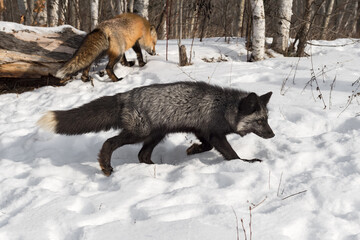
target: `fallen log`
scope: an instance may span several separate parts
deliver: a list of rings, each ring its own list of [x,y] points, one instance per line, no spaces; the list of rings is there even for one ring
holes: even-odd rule
[[[80,45],[85,35],[86,34],[70,26],[64,26],[53,28],[47,28],[23,26],[19,24],[0,22],[0,79],[5,79],[9,82],[9,79],[24,79],[28,78],[30,80],[39,79],[53,75],[73,54]],[[13,27],[16,29],[9,29]]]

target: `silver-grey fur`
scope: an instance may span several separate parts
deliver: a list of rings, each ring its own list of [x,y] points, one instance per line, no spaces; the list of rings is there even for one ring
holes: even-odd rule
[[[119,135],[109,139],[105,142],[99,154],[99,163],[104,173],[109,176],[113,170],[110,164],[111,153],[117,148],[129,144],[144,142],[143,147],[139,153],[139,161],[151,164],[151,154],[154,148],[167,134],[177,132],[193,132],[201,142],[201,144],[194,144],[186,150],[189,155],[210,150],[214,147],[228,160],[233,159],[240,159],[227,141],[225,135],[236,132],[242,136],[252,132],[264,138],[272,138],[274,134],[267,122],[267,110],[266,106],[271,96],[271,92],[259,97],[254,93],[250,93],[234,89],[223,88],[207,84],[203,82],[179,82],[170,84],[157,84],[136,88],[130,91],[100,98],[80,107],[66,111],[51,111],[38,122],[53,130],[57,133],[71,135],[107,130],[111,128],[122,129]],[[260,160],[256,159],[251,160],[241,159],[251,162]],[[52,125],[45,123],[49,120]]]

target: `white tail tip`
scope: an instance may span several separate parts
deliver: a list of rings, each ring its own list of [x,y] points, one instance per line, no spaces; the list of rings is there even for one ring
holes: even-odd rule
[[[64,69],[62,68],[60,69],[56,72],[55,77],[60,78],[58,79],[63,79],[65,77],[66,73]]]
[[[57,123],[58,123],[56,119],[55,113],[50,111],[51,112],[48,112],[44,115],[37,121],[37,125],[46,130],[51,132],[55,132],[56,130]]]

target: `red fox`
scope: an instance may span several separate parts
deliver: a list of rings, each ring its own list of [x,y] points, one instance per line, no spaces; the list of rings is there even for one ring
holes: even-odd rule
[[[55,74],[56,77],[62,79],[80,71],[80,70],[84,70],[81,78],[84,82],[89,80],[88,72],[89,73],[91,64],[105,53],[108,55],[109,61],[106,67],[106,72],[113,82],[121,80],[121,78],[117,78],[113,70],[114,65],[120,60],[123,65],[131,66],[135,63],[131,62],[127,62],[124,52],[131,48],[136,52],[140,67],[145,65],[141,51],[141,47],[151,55],[156,55],[155,48],[157,40],[157,34],[154,26],[150,26],[150,23],[144,18],[138,15],[131,13],[127,13],[116,16],[112,19],[107,20],[101,23],[90,33],[86,36],[81,45],[70,60],[61,68]]]

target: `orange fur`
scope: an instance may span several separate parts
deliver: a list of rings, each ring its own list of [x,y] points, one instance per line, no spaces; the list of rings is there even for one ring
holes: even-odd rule
[[[154,55],[157,38],[155,28],[144,18],[138,15],[131,13],[125,13],[100,23],[93,31],[86,36],[81,46],[74,55],[62,68],[58,70],[55,76],[62,79],[79,71],[85,69],[82,78],[84,80],[88,80],[88,74],[91,64],[104,53],[108,54],[109,60],[106,70],[110,78],[114,81],[120,80],[115,75],[113,71],[114,65],[120,60],[125,57],[124,52],[133,47],[137,55],[140,66],[146,65],[144,64],[140,47],[144,48],[149,54]]]

